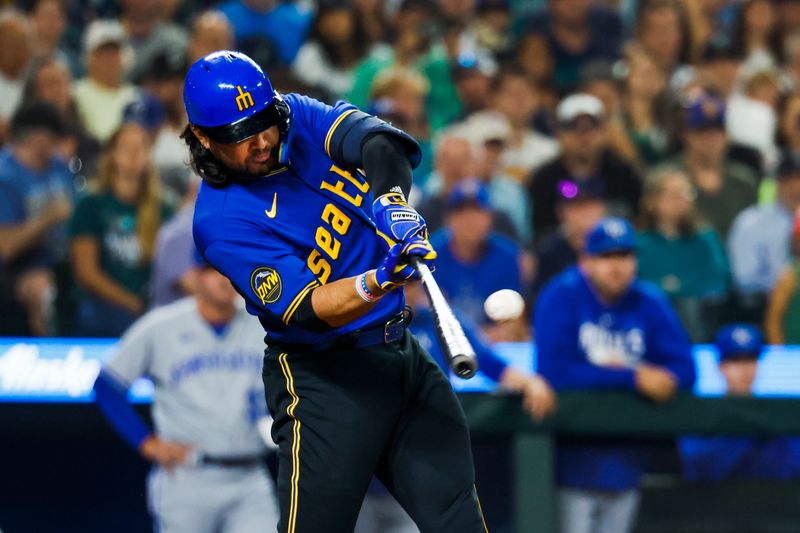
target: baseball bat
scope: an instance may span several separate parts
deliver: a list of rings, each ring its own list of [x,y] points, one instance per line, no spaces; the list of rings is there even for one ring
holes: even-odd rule
[[[458,321],[440,289],[428,266],[417,259],[413,259],[414,265],[420,275],[423,286],[429,298],[436,331],[439,344],[453,372],[462,379],[468,379],[473,377],[478,368],[477,358],[474,350],[466,336],[461,325]]]

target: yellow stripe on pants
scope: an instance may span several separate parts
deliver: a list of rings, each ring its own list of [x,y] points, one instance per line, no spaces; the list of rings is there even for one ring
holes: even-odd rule
[[[293,420],[292,468],[290,496],[290,505],[289,514],[287,522],[287,533],[294,533],[296,524],[297,511],[298,505],[298,487],[300,472],[300,463],[299,459],[300,443],[300,429],[301,423],[294,415],[295,410],[299,402],[299,398],[296,393],[294,388],[293,377],[287,359],[287,353],[280,353],[279,360],[284,375],[286,379],[286,388],[293,400],[287,408],[287,413]]]

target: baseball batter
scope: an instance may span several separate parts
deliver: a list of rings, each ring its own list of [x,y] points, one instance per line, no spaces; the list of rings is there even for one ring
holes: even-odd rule
[[[139,319],[122,337],[116,353],[100,374],[94,387],[98,404],[110,423],[130,445],[155,464],[148,480],[148,499],[155,530],[165,533],[235,533],[262,532],[278,522],[278,512],[273,483],[262,463],[267,449],[257,426],[270,422],[263,404],[264,389],[260,377],[262,358],[259,348],[263,331],[257,321],[238,305],[241,301],[226,278],[207,265],[199,265],[195,270],[197,281],[197,295],[154,310]],[[149,376],[156,385],[152,414],[156,431],[149,429],[125,398],[128,388],[139,376]]]
[[[406,329],[403,292],[398,288],[417,276],[410,258],[428,262],[436,256],[428,242],[425,221],[404,201],[411,185],[411,169],[420,162],[420,147],[408,134],[343,102],[331,107],[299,94],[277,94],[260,67],[244,54],[222,50],[202,58],[189,69],[183,95],[190,123],[184,133],[196,171],[203,177],[195,208],[194,239],[207,261],[227,276],[246,299],[248,310],[258,316],[267,334],[263,373],[268,407],[275,419],[271,432],[279,448],[278,494],[280,511],[279,532],[296,533],[352,532],[362,500],[374,472],[401,504],[424,533],[474,533],[486,531],[474,486],[474,473],[466,418],[444,374]]]

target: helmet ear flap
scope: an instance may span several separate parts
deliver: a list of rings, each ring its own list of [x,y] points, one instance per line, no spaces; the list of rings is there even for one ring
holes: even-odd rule
[[[274,92],[274,99],[272,103],[280,118],[279,127],[279,131],[284,139],[288,135],[291,123],[291,109],[276,89]]]

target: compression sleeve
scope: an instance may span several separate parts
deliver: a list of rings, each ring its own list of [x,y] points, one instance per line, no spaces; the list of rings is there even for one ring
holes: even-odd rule
[[[379,133],[369,135],[362,147],[362,160],[366,179],[369,183],[375,198],[392,191],[396,191],[395,187],[399,187],[405,196],[409,195],[412,183],[412,169],[404,145],[398,138],[386,133]]]
[[[97,404],[106,419],[125,442],[133,448],[138,449],[144,439],[149,435],[151,431],[126,398],[127,391],[125,387],[107,371],[102,369],[94,384],[94,391]]]

